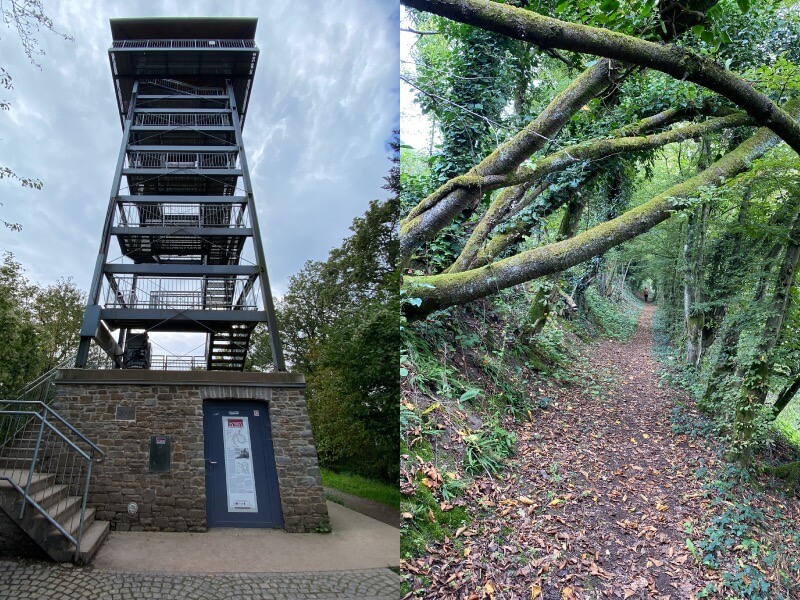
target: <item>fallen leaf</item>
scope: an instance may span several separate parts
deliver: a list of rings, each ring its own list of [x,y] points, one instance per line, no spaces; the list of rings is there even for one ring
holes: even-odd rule
[[[562,600],[573,600],[575,599],[575,595],[572,588],[569,585],[561,590],[561,596]]]
[[[529,506],[533,504],[533,500],[532,500],[526,496],[519,496],[519,501]]]
[[[548,506],[552,507],[556,507],[560,504],[563,503],[563,500],[559,498],[555,498],[549,502]]]
[[[413,514],[409,512],[404,512],[402,513],[401,514],[402,518],[408,520],[413,519]]]

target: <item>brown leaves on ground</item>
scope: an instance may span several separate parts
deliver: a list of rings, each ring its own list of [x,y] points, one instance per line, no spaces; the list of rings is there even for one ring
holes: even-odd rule
[[[684,522],[700,523],[708,502],[694,473],[701,464],[713,468],[718,460],[711,445],[672,432],[669,417],[677,392],[661,386],[655,373],[658,365],[651,356],[650,324],[654,307],[647,305],[634,338],[626,343],[604,341],[590,349],[588,376],[595,379],[594,387],[575,385],[554,389],[553,383],[537,382],[537,390],[555,401],[549,410],[536,412],[533,422],[504,422],[518,437],[517,459],[499,479],[477,478],[465,494],[473,521],[469,538],[462,527],[454,538],[430,548],[427,556],[403,562],[404,569],[413,575],[412,582],[428,599],[511,599],[655,598],[663,600],[693,598],[709,578],[687,550]],[[437,481],[431,465],[418,465],[433,486]]]

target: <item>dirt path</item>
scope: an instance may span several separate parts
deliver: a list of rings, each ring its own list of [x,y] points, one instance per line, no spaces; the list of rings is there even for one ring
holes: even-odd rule
[[[654,305],[644,307],[635,336],[627,343],[604,341],[589,350],[590,380],[560,387],[534,386],[533,395],[552,399],[551,408],[535,413],[531,422],[512,424],[519,442],[516,463],[501,480],[476,479],[465,500],[474,516],[473,524],[414,565],[429,581],[428,598],[560,598],[688,598],[702,586],[702,576],[686,546],[685,522],[703,513],[701,484],[694,475],[698,467],[716,463],[715,452],[700,441],[672,433],[670,416],[677,393],[659,385],[650,329]]]

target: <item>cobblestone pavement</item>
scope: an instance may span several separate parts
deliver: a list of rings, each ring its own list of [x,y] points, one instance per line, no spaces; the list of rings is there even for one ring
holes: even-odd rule
[[[29,561],[14,561],[0,560],[0,600],[38,600],[42,599],[67,600],[147,600],[151,599],[176,600],[236,600],[240,599],[297,600],[397,600],[400,596],[400,577],[388,569],[292,573],[236,574],[197,574],[123,573],[94,570],[90,567],[69,567]]]

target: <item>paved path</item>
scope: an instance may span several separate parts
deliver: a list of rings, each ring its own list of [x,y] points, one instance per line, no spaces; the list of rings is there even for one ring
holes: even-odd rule
[[[335,503],[327,502],[333,532],[328,534],[309,533],[305,534],[288,533],[283,530],[216,528],[204,533],[131,532],[111,532],[92,563],[95,569],[116,572],[223,573],[256,573],[348,571],[391,567],[399,565],[400,531]]]
[[[112,532],[89,567],[77,567],[32,560],[0,560],[0,600],[167,600],[232,600],[236,599],[299,600],[397,600],[400,596],[400,577],[388,568],[399,564],[399,530],[341,506],[328,502],[333,532],[329,534],[291,534],[277,530],[243,529],[217,529],[199,533]]]
[[[400,514],[399,509],[371,500],[340,491],[334,488],[326,487],[324,489],[329,499],[357,512],[399,529],[402,521]]]
[[[260,574],[206,574],[122,573],[96,570],[90,567],[68,567],[44,563],[0,561],[0,600],[144,600],[148,599],[205,600],[261,599],[268,600],[340,600],[398,600],[400,577],[388,569],[348,571]]]

